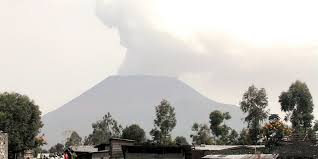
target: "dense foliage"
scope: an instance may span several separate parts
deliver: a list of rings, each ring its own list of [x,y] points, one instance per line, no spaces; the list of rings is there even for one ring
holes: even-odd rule
[[[269,123],[265,124],[262,129],[263,134],[264,138],[265,145],[271,150],[272,150],[277,146],[278,146],[280,141],[285,137],[289,136],[292,132],[292,131],[287,125],[282,122],[277,114],[271,114],[269,118]]]
[[[52,146],[49,150],[49,152],[55,154],[55,155],[59,155],[59,156],[63,154],[64,152],[64,145],[60,143],[55,144],[57,145]]]
[[[174,141],[176,143],[174,144],[181,145],[189,145],[189,144],[186,139],[185,137],[181,136],[177,136]]]
[[[150,135],[152,136],[154,142],[158,144],[162,144],[164,145],[172,143],[171,134],[170,134],[176,125],[176,120],[174,108],[170,104],[167,100],[162,100],[160,104],[161,105],[156,106],[156,117],[154,120],[154,125],[155,127],[150,131]]]
[[[72,131],[71,135],[69,136],[71,137],[68,137],[66,142],[65,145],[70,146],[77,146],[82,144],[82,139],[79,134],[75,131]]]
[[[212,112],[211,112],[209,116],[210,122],[210,129],[212,130],[212,134],[215,136],[216,144],[224,145],[229,144],[235,144],[237,143],[238,133],[233,129],[232,129],[225,124],[224,123],[225,120],[227,120],[231,119],[231,117],[229,113],[227,112],[224,113],[217,110]]]
[[[21,151],[35,148],[40,145],[45,144],[43,138],[37,138],[37,134],[38,135],[43,125],[41,121],[41,113],[38,106],[27,96],[16,93],[0,93],[0,130],[9,133],[9,157],[13,157],[13,153],[21,152]]]
[[[295,131],[304,135],[311,129],[312,125],[312,121],[314,117],[312,113],[313,113],[313,108],[314,106],[312,97],[310,92],[306,84],[302,82],[298,81],[297,81],[293,83],[292,84],[287,92],[282,92],[279,98],[279,101],[281,105],[281,110],[287,113],[286,120],[290,120]]]
[[[261,137],[261,125],[267,117],[268,116],[268,112],[267,108],[268,104],[268,98],[266,94],[266,92],[264,88],[258,89],[253,85],[248,88],[248,89],[243,95],[242,101],[240,102],[240,106],[241,110],[245,113],[247,113],[247,115],[244,120],[248,123],[248,131],[252,144],[257,144]]]
[[[119,124],[118,124],[116,120],[112,118],[111,114],[108,112],[103,118],[102,120],[97,121],[97,122],[92,124],[93,131],[89,136],[84,139],[84,144],[87,145],[95,145],[103,143],[108,143],[110,138],[114,137],[116,138],[120,138],[121,136],[122,130],[122,126]]]
[[[124,129],[123,128],[122,134],[122,138],[125,139],[135,140],[138,143],[142,143],[146,141],[146,137],[145,132],[139,125],[135,124],[129,126]]]
[[[190,136],[192,139],[194,144],[200,145],[203,144],[209,145],[214,143],[214,141],[211,135],[211,131],[207,124],[202,124],[194,123],[192,127],[192,134]]]

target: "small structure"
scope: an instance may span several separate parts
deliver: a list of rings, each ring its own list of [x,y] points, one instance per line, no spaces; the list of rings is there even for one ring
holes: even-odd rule
[[[197,145],[192,147],[192,158],[195,159],[200,159],[205,156],[210,155],[231,155],[250,154],[256,154],[256,152],[262,152],[265,148],[265,146],[263,145]]]
[[[124,155],[124,159],[188,159],[192,158],[191,155],[191,146],[174,146],[154,145],[141,145],[139,146],[122,146],[123,151]]]
[[[7,134],[2,132],[1,130],[0,133],[0,159],[8,159],[8,136]]]
[[[98,151],[97,148],[92,147],[94,146],[72,146],[71,145],[70,150],[73,154],[73,152],[76,154],[76,158],[81,159],[88,159],[92,158],[92,155],[93,153]]]
[[[124,157],[122,149],[122,146],[130,146],[134,145],[135,141],[133,140],[124,139],[116,138],[111,138],[108,144],[101,144],[94,147],[98,149],[98,153],[102,153],[99,151],[107,151],[108,149],[109,157],[111,159],[123,159]],[[94,154],[97,155],[99,154]]]

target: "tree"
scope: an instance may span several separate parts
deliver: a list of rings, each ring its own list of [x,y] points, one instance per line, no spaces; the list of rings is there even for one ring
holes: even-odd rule
[[[230,133],[227,137],[228,139],[227,140],[227,144],[231,145],[235,145],[239,144],[238,138],[239,140],[239,135],[233,128]]]
[[[181,136],[177,136],[174,141],[177,145],[189,145],[185,137]]]
[[[176,125],[176,119],[174,109],[167,100],[162,100],[160,104],[161,105],[156,106],[156,117],[154,121],[154,130],[153,128],[150,132],[150,134],[153,138],[153,141],[158,144],[162,144],[164,145],[169,144],[172,142],[171,137],[171,132]]]
[[[267,108],[268,104],[268,98],[266,94],[266,92],[264,88],[258,89],[253,85],[248,88],[248,89],[243,95],[242,101],[240,102],[240,106],[241,110],[245,113],[247,113],[247,115],[244,120],[248,123],[248,130],[252,143],[253,144],[257,144],[258,141],[261,137],[261,125],[267,117],[268,116],[268,112]]]
[[[30,98],[25,95],[23,95],[16,93],[9,93],[5,92],[0,94],[0,129],[8,133],[9,135],[9,157],[12,158],[14,153],[22,152],[24,150],[32,149],[44,143],[40,142],[36,138],[40,131],[43,125],[41,121],[41,113],[38,106]]]
[[[228,120],[232,118],[228,112],[223,113],[217,110],[212,112],[211,112],[209,117],[210,119],[210,129],[212,130],[212,134],[215,136],[216,140],[216,144],[224,145],[231,144],[236,144],[238,135],[236,131],[231,129],[231,128],[224,124],[224,120]]]
[[[129,126],[124,129],[123,128],[122,134],[122,138],[127,139],[135,140],[138,143],[142,143],[146,141],[145,131],[138,125],[136,124],[134,124]]]
[[[281,110],[287,113],[286,120],[290,119],[292,126],[298,134],[299,133],[305,135],[309,129],[311,129],[313,117],[313,108],[314,106],[312,97],[308,87],[307,87],[306,83],[304,83],[300,81],[297,81],[293,83],[292,84],[287,92],[282,92],[280,96],[279,97],[279,101],[281,105]]]
[[[111,114],[108,112],[103,118],[102,120],[97,121],[97,122],[92,124],[93,132],[87,137],[85,137],[84,144],[85,145],[95,145],[103,143],[108,143],[109,139],[114,137],[117,138],[121,137],[122,130],[122,126],[119,124],[118,124],[116,120],[112,118]]]
[[[211,135],[211,131],[207,124],[202,124],[194,123],[192,127],[192,129],[193,133],[189,136],[192,138],[194,144],[200,145],[203,144],[211,145],[214,142],[212,137]]]
[[[60,143],[55,144],[57,145],[52,146],[49,150],[50,153],[53,153],[60,156],[61,155],[64,153],[64,145]]]
[[[70,136],[71,137],[67,138],[66,145],[69,146],[76,146],[81,145],[82,141],[82,139],[76,131],[73,131]]]
[[[239,135],[238,140],[238,145],[248,145],[252,144],[252,142],[249,134],[248,129],[242,129]]]
[[[280,141],[286,136],[290,135],[291,133],[291,129],[281,121],[280,122],[280,118],[277,114],[273,114],[269,116],[269,123],[265,124],[262,129],[263,134],[265,142],[266,147],[271,151],[277,146],[278,146],[279,142]]]

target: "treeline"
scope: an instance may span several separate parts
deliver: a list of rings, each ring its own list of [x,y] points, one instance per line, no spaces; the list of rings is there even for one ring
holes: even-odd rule
[[[283,91],[279,97],[279,102],[281,106],[281,111],[287,115],[282,119],[275,113],[271,113],[268,108],[268,97],[264,88],[258,88],[253,85],[248,88],[244,93],[242,99],[239,104],[242,111],[246,115],[242,122],[245,122],[247,126],[238,132],[224,123],[232,117],[228,112],[223,112],[216,110],[207,115],[207,123],[194,123],[191,129],[192,132],[190,136],[193,144],[240,145],[246,145],[265,144],[269,149],[273,149],[283,138],[288,137],[293,134],[297,134],[300,138],[307,138],[310,140],[315,140],[315,133],[318,129],[318,124],[313,122],[313,108],[314,106],[312,97],[306,84],[300,81],[297,81],[291,84],[287,91]],[[109,138],[113,137],[118,138],[132,139],[139,143],[147,143],[168,145],[171,144],[188,144],[186,137],[178,136],[172,140],[171,132],[177,124],[175,108],[166,100],[162,100],[160,104],[155,107],[156,115],[154,121],[154,128],[149,132],[151,139],[146,139],[145,131],[140,126],[136,124],[131,125],[124,128],[113,118],[110,113],[106,114],[103,119],[92,124],[93,132],[89,135],[81,142],[75,144],[94,145],[108,142]],[[291,127],[286,123],[291,122]]]
[[[280,109],[286,114],[282,120],[277,113],[271,113],[268,108],[268,97],[264,88],[257,88],[252,85],[244,92],[241,102],[239,104],[242,111],[246,115],[243,121],[247,123],[247,127],[238,132],[224,123],[231,118],[231,114],[216,110],[207,115],[207,123],[194,123],[191,129],[192,132],[190,137],[193,144],[218,144],[222,145],[237,144],[257,144],[264,143],[270,150],[278,145],[280,140],[294,134],[304,139],[315,140],[315,134],[318,129],[318,124],[314,121],[313,110],[314,106],[311,94],[306,84],[300,81],[297,81],[291,84],[287,91],[283,91],[279,97]],[[155,116],[153,129],[149,132],[151,139],[146,139],[146,133],[143,128],[136,124],[131,125],[124,127],[120,124],[108,113],[100,120],[92,124],[93,132],[82,139],[79,134],[74,131],[67,139],[65,143],[56,145],[50,148],[50,152],[59,153],[64,149],[64,145],[95,145],[108,142],[109,138],[120,138],[131,139],[141,144],[161,144],[165,145],[174,144],[178,144],[182,145],[187,144],[186,137],[180,136],[172,138],[171,133],[177,124],[175,108],[166,100],[162,100],[159,105],[155,107],[156,116]],[[40,130],[43,126],[41,120],[41,113],[38,106],[27,96],[16,93],[6,93],[0,93],[0,130],[9,133],[9,157],[13,158],[14,154],[25,150],[34,149],[38,151],[40,146],[46,144],[44,134],[40,135]],[[290,122],[290,126],[286,123]]]

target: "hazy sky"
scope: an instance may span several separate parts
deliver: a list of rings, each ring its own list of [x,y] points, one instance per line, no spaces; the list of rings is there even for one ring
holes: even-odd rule
[[[97,0],[95,5],[95,0],[0,0],[0,53],[1,57],[0,70],[1,74],[0,87],[1,91],[16,91],[27,94],[33,98],[41,107],[44,112],[53,110],[89,88],[109,75],[120,74],[144,74],[174,76],[184,81],[210,98],[217,101],[237,105],[243,93],[249,85],[254,84],[258,87],[265,87],[268,93],[272,112],[279,111],[278,97],[281,91],[287,90],[290,84],[297,79],[305,81],[311,90],[315,104],[318,100],[318,23],[315,19],[318,14],[316,1],[282,1],[228,0],[222,1],[200,0],[140,0],[136,1],[126,0]]]

